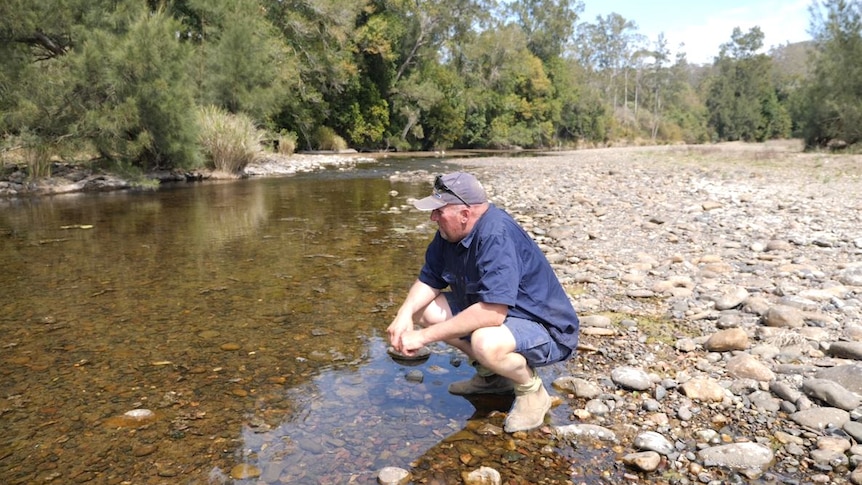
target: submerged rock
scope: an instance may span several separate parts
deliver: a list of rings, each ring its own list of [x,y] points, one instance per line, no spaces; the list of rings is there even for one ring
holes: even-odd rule
[[[105,420],[104,425],[110,428],[135,428],[145,426],[156,421],[158,416],[152,410],[140,408],[128,411],[121,415],[112,417]]]

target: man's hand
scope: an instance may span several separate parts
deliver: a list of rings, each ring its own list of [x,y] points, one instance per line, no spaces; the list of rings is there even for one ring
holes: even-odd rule
[[[410,330],[401,334],[401,348],[395,347],[402,354],[409,356],[415,355],[425,344],[425,343],[421,329],[417,330]]]
[[[395,351],[408,356],[412,355],[426,343],[417,343],[422,336],[414,328],[414,315],[421,310],[425,309],[440,294],[440,290],[435,289],[416,279],[407,296],[387,330],[390,343]]]
[[[403,342],[403,335],[407,332],[413,331],[413,323],[412,318],[408,318],[400,317],[400,312],[393,320],[387,329],[387,333],[389,338],[390,343],[397,352],[408,355],[404,350]]]

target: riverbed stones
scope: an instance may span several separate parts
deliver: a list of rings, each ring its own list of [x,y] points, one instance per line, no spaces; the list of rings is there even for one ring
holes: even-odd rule
[[[708,340],[704,343],[704,348],[709,351],[716,352],[723,352],[737,350],[746,350],[749,346],[749,338],[747,332],[741,328],[730,328],[728,329],[719,331],[711,335]]]
[[[462,472],[462,478],[465,485],[499,485],[503,482],[500,474],[496,469],[484,466],[483,466],[475,470]]]
[[[377,478],[377,482],[381,485],[405,485],[411,481],[411,473],[402,468],[396,467],[384,467],[378,471]]]
[[[862,360],[862,342],[840,342],[834,342],[830,344],[827,350],[828,355],[835,357],[856,360]]]
[[[828,379],[806,379],[803,383],[802,390],[809,396],[817,399],[831,406],[848,411],[852,410],[862,405],[862,401],[859,396],[845,388],[836,382]]]
[[[804,317],[801,311],[792,306],[784,304],[771,306],[762,317],[764,325],[771,327],[792,328],[799,328],[805,325]]]
[[[790,419],[800,425],[817,430],[823,430],[828,427],[833,428],[841,428],[850,420],[850,416],[848,412],[842,409],[827,407],[817,407],[796,412],[791,415]]]
[[[690,380],[682,384],[680,388],[683,394],[689,398],[696,401],[711,402],[720,402],[724,400],[725,396],[725,390],[716,380],[706,377],[699,377]]]
[[[580,286],[572,304],[587,318],[582,323],[582,342],[596,350],[579,356],[570,373],[582,382],[561,379],[554,387],[572,401],[570,419],[583,422],[553,426],[557,439],[582,441],[601,436],[615,437],[594,446],[613,448],[626,466],[645,475],[643,481],[663,483],[657,469],[683,475],[678,483],[732,483],[776,471],[764,481],[783,480],[841,484],[857,463],[852,451],[816,438],[829,437],[850,440],[862,421],[862,410],[853,407],[862,375],[852,342],[862,342],[862,303],[857,295],[862,284],[862,239],[858,235],[858,199],[858,179],[846,180],[839,193],[802,179],[798,165],[786,172],[716,162],[722,167],[677,166],[673,148],[667,148],[667,165],[653,152],[641,159],[634,148],[623,161],[610,165],[585,156],[575,169],[564,156],[534,161],[496,158],[486,163],[474,160],[495,190],[488,192],[494,202],[537,226],[578,228],[553,241],[534,231],[551,253],[568,257],[555,267],[563,283]],[[640,447],[648,431],[673,445],[667,455]],[[584,187],[614,187],[614,197],[604,197]],[[624,320],[636,315],[637,325],[612,325],[619,317],[603,317],[613,312]],[[640,315],[669,319],[656,326]],[[512,179],[512,173],[529,173],[529,181]],[[832,384],[806,380],[827,379],[849,391],[841,392]],[[559,182],[568,173],[577,184]]]
[[[399,352],[392,346],[387,346],[387,353],[394,359],[402,361],[412,362],[416,361],[416,362],[428,359],[431,354],[431,349],[426,346],[419,348],[416,352],[411,355],[409,355]]]
[[[843,430],[849,435],[858,443],[862,443],[862,422],[856,421],[849,421],[844,425]]]
[[[744,287],[733,285],[728,285],[720,289],[719,293],[713,298],[715,307],[718,310],[726,310],[738,307],[748,298],[749,292]]]
[[[729,468],[735,470],[755,470],[761,472],[765,471],[774,459],[774,454],[770,448],[754,443],[746,442],[715,446],[703,449],[698,452],[698,457],[703,461],[705,466],[710,467],[716,466]]]
[[[758,381],[769,382],[775,378],[773,371],[755,357],[749,354],[744,353],[733,357],[726,362],[726,368],[729,373],[738,379],[752,379]]]
[[[674,445],[669,440],[659,433],[654,431],[646,431],[636,436],[632,443],[634,447],[640,450],[649,451],[653,451],[662,455],[669,455],[675,451]]]
[[[260,476],[261,470],[257,466],[243,463],[236,465],[231,469],[230,473],[230,477],[236,480],[244,480],[256,478]]]
[[[103,424],[109,428],[138,428],[146,426],[158,420],[158,415],[152,410],[144,408],[138,408],[127,411],[120,415],[111,417],[105,420]]]
[[[602,426],[591,424],[571,424],[567,425],[554,427],[553,432],[562,439],[576,441],[582,440],[586,441],[595,440],[613,442],[617,441],[616,433],[612,430]]]
[[[592,327],[607,328],[611,327],[612,323],[611,319],[607,316],[603,315],[587,315],[579,317],[580,324],[582,328],[587,327]]]
[[[614,383],[624,389],[642,391],[652,388],[652,382],[648,374],[642,369],[635,367],[627,366],[623,366],[612,369],[611,378]]]
[[[563,376],[556,379],[552,382],[553,387],[561,391],[571,393],[575,397],[587,399],[593,399],[598,397],[602,391],[600,387],[594,383],[588,380],[571,376]]]
[[[654,451],[643,451],[645,452],[629,453],[623,457],[623,462],[627,465],[644,472],[651,472],[656,470],[661,463],[661,455]]]
[[[855,364],[843,365],[817,370],[813,377],[834,381],[843,387],[857,394],[862,394],[862,363],[853,363]]]
[[[862,287],[862,265],[855,265],[841,270],[837,275],[837,280],[841,283],[848,286]]]

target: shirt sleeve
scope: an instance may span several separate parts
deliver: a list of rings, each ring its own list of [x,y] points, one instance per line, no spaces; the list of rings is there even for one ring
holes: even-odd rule
[[[483,240],[478,251],[476,260],[479,271],[479,280],[475,284],[474,291],[478,300],[487,303],[502,304],[512,307],[516,305],[521,277],[521,262],[518,256],[516,246],[511,239],[500,235],[493,235]]]

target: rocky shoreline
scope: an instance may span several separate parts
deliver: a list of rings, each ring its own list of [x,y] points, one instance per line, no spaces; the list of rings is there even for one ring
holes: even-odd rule
[[[463,160],[487,187],[493,201],[513,214],[539,242],[572,294],[582,320],[582,351],[568,365],[569,375],[557,379],[553,385],[572,407],[572,424],[547,427],[541,431],[562,440],[597,440],[615,451],[630,480],[677,484],[770,483],[862,483],[862,198],[862,157],[802,153],[788,145],[734,145],[722,147],[661,147],[579,151],[546,157]]]
[[[31,181],[24,167],[16,165],[0,167],[0,198],[54,195],[84,192],[100,192],[140,188],[140,184],[116,174],[93,169],[87,165],[79,165],[60,162],[53,162],[51,169],[51,177]],[[314,171],[329,166],[350,167],[359,162],[371,160],[368,157],[354,153],[334,154],[298,154],[286,156],[274,154],[266,154],[247,166],[240,174],[226,174],[209,170],[181,171],[160,171],[148,173],[145,178],[156,185],[164,183],[179,182],[196,182],[208,180],[252,177],[285,176]]]

